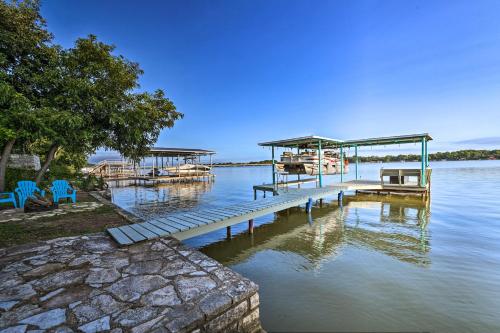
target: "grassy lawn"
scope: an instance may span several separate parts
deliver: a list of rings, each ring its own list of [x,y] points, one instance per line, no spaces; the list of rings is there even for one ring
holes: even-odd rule
[[[16,221],[0,223],[0,248],[56,238],[67,236],[72,236],[93,233],[103,231],[110,227],[128,224],[126,220],[115,212],[112,207],[105,205],[94,210],[81,212],[70,213],[49,217],[41,218],[34,220]],[[86,193],[81,193],[78,197],[77,201],[81,202],[86,201],[94,201],[96,200]]]

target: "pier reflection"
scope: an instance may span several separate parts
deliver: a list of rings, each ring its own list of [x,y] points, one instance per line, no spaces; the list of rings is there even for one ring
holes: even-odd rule
[[[190,183],[178,183],[158,184],[154,186],[146,187],[142,186],[126,187],[111,187],[112,202],[119,203],[119,206],[131,211],[138,216],[147,220],[151,216],[160,216],[170,212],[177,212],[191,209],[200,205],[205,193],[210,192],[213,186],[214,182],[194,182]]]
[[[246,260],[255,253],[267,250],[293,253],[306,259],[306,265],[301,265],[300,269],[312,270],[320,267],[323,260],[329,260],[341,253],[346,244],[379,252],[405,262],[421,266],[429,265],[429,241],[426,230],[430,215],[430,206],[428,201],[424,202],[419,199],[385,197],[359,194],[354,196],[345,196],[343,207],[339,207],[335,201],[327,204],[320,209],[313,209],[311,217],[312,221],[308,222],[308,215],[301,209],[295,208],[275,214],[274,221],[256,227],[253,236],[243,233],[236,235],[230,240],[223,240],[204,246],[199,250],[226,265],[233,265]]]

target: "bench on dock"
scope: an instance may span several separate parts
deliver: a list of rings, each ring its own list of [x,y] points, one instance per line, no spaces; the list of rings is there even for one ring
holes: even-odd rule
[[[380,171],[380,180],[382,186],[415,186],[420,187],[421,181],[421,169],[386,169],[382,168]],[[429,184],[430,179],[431,169],[426,169],[426,184]],[[388,177],[389,179],[388,183],[385,182],[384,177]],[[413,182],[410,177],[417,178]]]
[[[234,225],[245,221],[249,221],[249,226],[253,219],[269,214],[307,203],[310,199],[314,200],[321,199],[327,196],[335,195],[342,189],[330,187],[295,190],[279,195],[267,198],[224,207],[218,207],[194,210],[187,212],[183,212],[166,215],[165,217],[153,217],[146,222],[110,228],[106,231],[121,245],[128,245],[150,239],[167,236],[172,236],[179,240],[182,240]]]

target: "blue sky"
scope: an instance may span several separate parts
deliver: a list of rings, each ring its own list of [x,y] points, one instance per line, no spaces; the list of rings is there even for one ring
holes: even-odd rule
[[[92,33],[102,40],[117,45],[116,52],[131,60],[139,62],[145,73],[141,80],[141,90],[162,88],[185,116],[172,130],[164,130],[157,146],[196,147],[216,150],[218,160],[252,160],[269,158],[269,152],[257,146],[257,142],[312,134],[344,139],[428,132],[435,138],[429,148],[433,151],[500,147],[500,25],[498,19],[500,1],[295,1],[291,0],[165,1],[82,1],[44,0],[41,10],[58,43],[70,48],[76,38]],[[418,152],[418,147],[410,147],[410,151]],[[376,149],[364,153],[377,153]]]

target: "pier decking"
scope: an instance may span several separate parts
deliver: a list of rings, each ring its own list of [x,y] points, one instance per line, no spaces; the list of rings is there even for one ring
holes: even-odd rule
[[[429,188],[417,185],[399,184],[387,184],[380,181],[372,180],[351,180],[339,183],[334,183],[329,186],[338,189],[338,191],[356,191],[379,192],[400,192],[420,194],[425,194]],[[289,191],[293,191],[302,190],[299,188],[289,188],[289,186],[295,186],[302,184],[316,182],[316,180],[310,178],[303,181],[291,181],[287,183],[267,184],[257,185],[253,186],[254,193],[254,197],[257,197],[257,191],[270,192],[274,194],[286,193]]]
[[[208,233],[225,227],[229,227],[236,224],[293,207],[305,204],[311,199],[315,200],[322,199],[328,196],[335,196],[341,191],[383,190],[384,188],[379,182],[355,180],[317,188],[281,188],[274,191],[274,196],[257,200],[244,202],[224,207],[200,209],[196,209],[189,211],[169,214],[164,217],[158,217],[145,222],[107,229],[108,233],[121,245],[128,245],[150,239],[167,236],[172,236],[178,240],[182,240]],[[405,190],[411,188],[406,185]],[[416,186],[415,191],[420,190]]]
[[[160,218],[156,218],[146,222],[108,229],[108,233],[121,245],[128,245],[150,239],[166,236],[172,236],[178,240],[182,240],[200,235],[226,227],[227,227],[262,216],[307,203],[309,199],[316,200],[321,199],[327,196],[335,195],[342,190],[347,190],[348,187],[327,186],[322,188],[300,189],[291,189],[287,192],[283,192],[278,195],[271,197],[242,203],[219,208],[211,208],[194,210],[187,212],[171,214]]]

